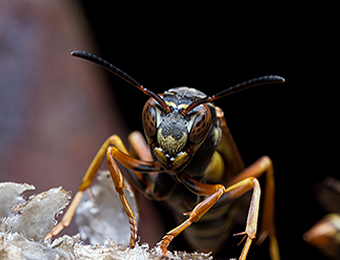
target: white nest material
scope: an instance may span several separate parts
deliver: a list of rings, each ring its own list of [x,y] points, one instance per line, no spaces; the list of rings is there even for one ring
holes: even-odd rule
[[[76,259],[101,259],[105,260],[116,259],[161,259],[161,254],[159,247],[151,248],[147,244],[137,245],[133,250],[128,247],[129,231],[128,221],[124,213],[118,197],[113,190],[113,185],[106,172],[99,175],[99,181],[93,188],[94,200],[85,195],[77,211],[76,220],[79,227],[80,235],[70,236],[66,235],[56,238],[53,242],[43,240],[56,223],[55,216],[61,213],[69,203],[71,198],[70,193],[61,188],[53,188],[47,191],[30,197],[26,200],[20,195],[27,190],[35,190],[33,185],[13,183],[9,182],[0,183],[0,259],[7,260]],[[213,259],[210,254],[201,253],[169,252],[167,257],[162,259]],[[134,211],[137,212],[133,194],[127,191],[126,195]],[[85,244],[84,239],[88,239],[91,244]]]

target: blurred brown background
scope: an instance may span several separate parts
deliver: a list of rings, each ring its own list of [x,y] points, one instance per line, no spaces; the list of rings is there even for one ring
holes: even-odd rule
[[[103,141],[112,133],[123,135],[124,123],[119,117],[120,111],[108,96],[106,91],[109,84],[105,75],[101,69],[71,57],[69,52],[76,48],[96,51],[96,44],[80,3],[75,2],[71,3],[54,1],[47,3],[36,1],[29,2],[19,1],[0,1],[0,113],[0,150],[1,180],[33,183],[39,191],[61,185],[67,189],[76,190],[81,176]]]
[[[34,184],[39,192],[60,185],[75,192],[90,162],[104,140],[115,132],[124,139],[131,130],[141,130],[141,112],[147,97],[98,67],[70,56],[70,50],[79,49],[94,52],[113,63],[150,89],[156,92],[183,85],[197,88],[208,94],[213,94],[231,85],[262,75],[277,74],[286,78],[285,85],[266,86],[246,91],[216,102],[223,110],[231,132],[247,165],[266,154],[272,158],[276,174],[277,197],[276,220],[282,259],[303,257],[325,259],[319,252],[302,240],[302,234],[325,214],[315,198],[314,185],[329,175],[339,179],[338,162],[339,132],[338,117],[338,76],[339,40],[337,34],[338,15],[332,13],[333,7],[323,7],[314,3],[294,4],[248,2],[244,3],[190,2],[185,3],[127,2],[86,2],[0,1],[0,181],[14,181]],[[150,223],[145,234],[154,224],[153,211],[143,211],[145,220]],[[265,245],[249,253],[259,255],[269,256]]]
[[[0,8],[0,166],[1,170],[0,181],[26,182],[35,185],[37,193],[53,187],[62,186],[67,190],[71,190],[75,193],[88,166],[102,142],[112,133],[117,133],[123,136],[125,126],[120,117],[120,110],[107,94],[108,82],[107,78],[101,69],[70,57],[70,51],[76,48],[96,51],[96,44],[80,3],[76,2],[56,1],[47,2],[35,1],[0,1]],[[69,232],[76,232],[73,224]]]

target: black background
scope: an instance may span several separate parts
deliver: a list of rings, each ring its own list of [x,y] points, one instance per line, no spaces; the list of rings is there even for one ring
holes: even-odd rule
[[[329,3],[323,4],[316,2],[303,3],[237,2],[228,3],[212,2],[83,2],[88,21],[92,27],[99,49],[98,54],[126,72],[147,88],[160,93],[170,88],[185,85],[199,89],[209,95],[219,92],[227,87],[255,77],[273,74],[283,76],[286,80],[285,84],[266,85],[235,94],[215,102],[223,110],[231,132],[247,165],[264,155],[268,155],[273,159],[276,182],[276,221],[282,259],[296,259],[301,258],[326,259],[315,249],[303,241],[302,236],[313,224],[326,214],[317,202],[313,186],[328,176],[338,177],[338,149],[339,145],[338,106],[339,39],[338,30],[339,19],[334,11],[336,7]],[[112,93],[121,108],[127,125],[132,130],[141,130],[141,112],[147,97],[115,76],[110,76],[112,83]],[[267,255],[267,248],[252,249],[250,253]]]

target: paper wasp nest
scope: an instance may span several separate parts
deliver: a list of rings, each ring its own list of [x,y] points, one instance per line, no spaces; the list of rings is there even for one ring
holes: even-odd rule
[[[47,191],[30,197],[26,200],[20,195],[27,190],[34,190],[34,185],[11,183],[0,183],[0,260],[21,259],[37,260],[46,259],[103,259],[107,260],[114,259],[160,259],[160,249],[156,247],[151,249],[147,244],[138,245],[133,249],[128,248],[129,232],[128,221],[122,210],[119,198],[113,190],[112,180],[108,181],[107,173],[101,173],[97,184],[92,188],[94,199],[86,195],[78,208],[75,220],[79,227],[80,234],[71,237],[67,235],[57,238],[52,242],[43,240],[56,223],[55,216],[61,213],[69,203],[71,198],[70,193],[60,188],[53,188]],[[168,259],[212,259],[211,254],[176,252],[168,252]],[[125,193],[135,213],[136,207],[132,192]],[[92,244],[86,244],[83,240],[87,240]]]

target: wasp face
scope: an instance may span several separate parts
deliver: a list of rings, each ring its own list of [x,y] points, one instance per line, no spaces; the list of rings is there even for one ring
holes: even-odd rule
[[[143,110],[143,126],[147,141],[154,156],[163,166],[166,170],[173,170],[186,165],[203,142],[208,133],[211,128],[211,113],[207,104],[203,104],[198,106],[185,116],[182,111],[189,106],[192,102],[205,96],[202,92],[185,87],[174,88],[169,90],[162,95],[164,101],[171,110],[167,114],[157,103],[152,97],[146,104]]]
[[[170,113],[163,116],[161,118],[159,126],[157,130],[157,140],[160,146],[165,152],[171,156],[174,156],[180,152],[185,146],[187,142],[188,136],[187,121],[183,117],[178,111],[177,109],[173,109]]]

